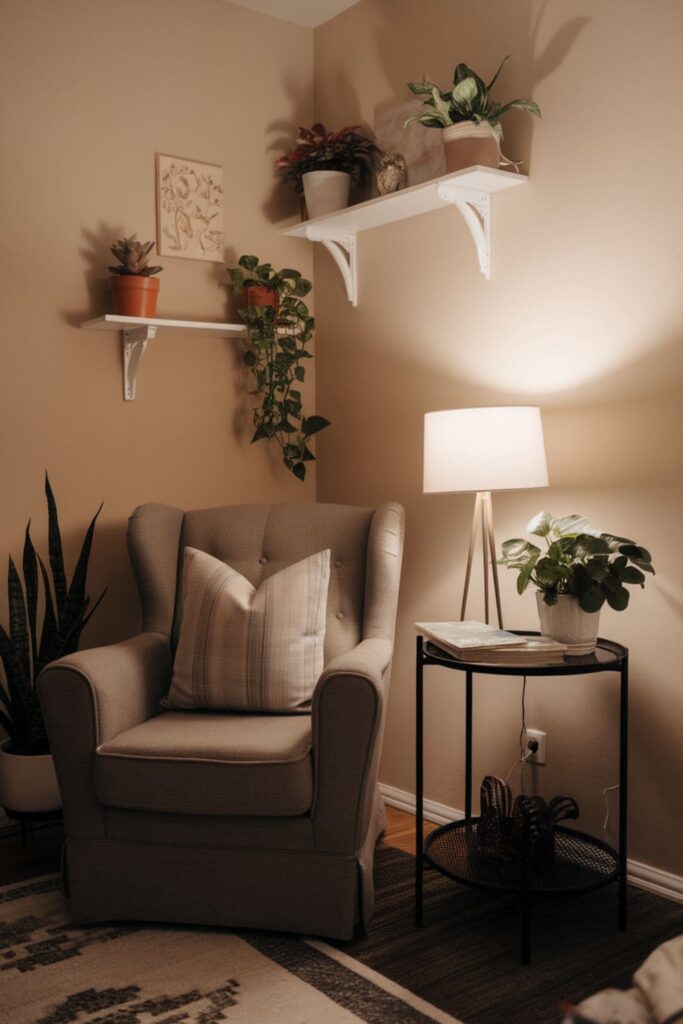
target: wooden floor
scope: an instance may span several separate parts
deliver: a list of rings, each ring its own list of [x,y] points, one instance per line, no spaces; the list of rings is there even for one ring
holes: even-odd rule
[[[412,814],[387,806],[387,828],[381,840],[382,845],[394,847],[412,855],[415,855],[415,818]],[[437,826],[430,822],[424,822],[423,836],[427,835]]]
[[[0,884],[7,884],[59,871],[63,832],[60,825],[44,825],[37,828],[24,847],[17,829],[11,829],[0,833]],[[413,815],[387,806],[388,826],[381,840],[382,845],[392,847],[413,855],[415,851],[415,819]],[[436,826],[425,822],[425,835]]]

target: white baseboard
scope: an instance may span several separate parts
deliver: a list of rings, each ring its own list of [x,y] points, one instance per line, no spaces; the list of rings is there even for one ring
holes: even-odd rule
[[[683,903],[683,877],[669,873],[654,867],[629,859],[628,864],[628,880],[630,884],[674,901]],[[431,800],[424,799],[424,817],[428,820],[440,825],[463,818],[465,812]],[[381,794],[388,805],[415,815],[415,797],[412,793],[381,783],[379,785]]]

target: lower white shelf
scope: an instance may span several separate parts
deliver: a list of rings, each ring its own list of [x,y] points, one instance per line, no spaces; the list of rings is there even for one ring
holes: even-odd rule
[[[222,337],[244,336],[246,332],[242,324],[132,317],[109,314],[82,323],[80,328],[87,329],[121,332],[123,366],[123,400],[134,400],[136,396],[136,380],[138,367],[148,342],[155,337],[159,331],[182,333],[198,330],[207,335]]]

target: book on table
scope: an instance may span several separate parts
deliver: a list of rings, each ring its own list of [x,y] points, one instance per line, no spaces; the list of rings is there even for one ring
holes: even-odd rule
[[[427,640],[458,660],[481,663],[508,665],[561,664],[567,646],[549,637],[541,636],[523,636],[472,620],[446,622],[415,623],[416,630],[425,636]]]

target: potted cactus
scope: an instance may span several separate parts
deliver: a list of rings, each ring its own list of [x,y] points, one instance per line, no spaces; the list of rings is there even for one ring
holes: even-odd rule
[[[113,298],[114,313],[126,316],[151,318],[155,316],[159,289],[159,280],[152,276],[162,271],[162,266],[148,266],[148,258],[155,244],[151,241],[144,243],[136,241],[136,235],[117,240],[112,246],[110,251],[119,261],[119,265],[108,267],[113,276],[110,280],[110,288]]]

